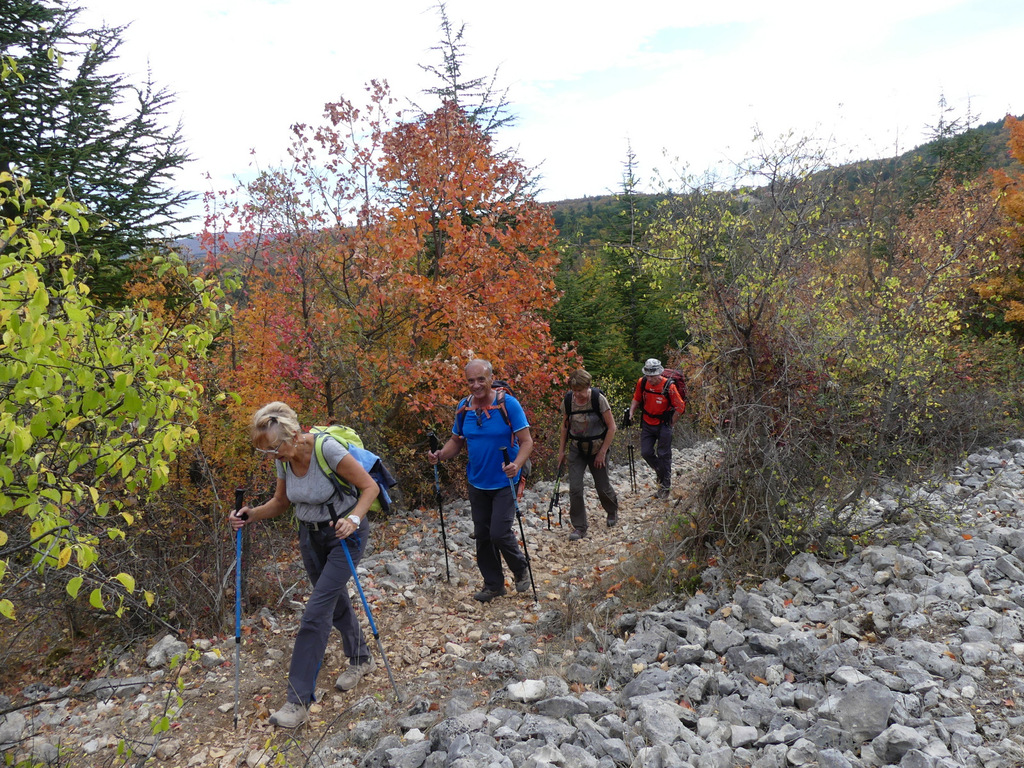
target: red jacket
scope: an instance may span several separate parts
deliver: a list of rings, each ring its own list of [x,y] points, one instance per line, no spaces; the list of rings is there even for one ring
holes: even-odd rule
[[[682,414],[685,409],[685,402],[680,395],[674,383],[669,386],[666,394],[663,393],[667,379],[661,375],[649,385],[646,375],[639,379],[635,388],[633,400],[639,403],[643,413],[643,419],[647,424],[656,425],[669,421],[671,412],[676,411]]]

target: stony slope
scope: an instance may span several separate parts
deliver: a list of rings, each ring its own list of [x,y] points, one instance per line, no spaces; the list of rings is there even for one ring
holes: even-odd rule
[[[345,664],[339,637],[331,638],[311,721],[296,743],[267,723],[268,714],[281,705],[292,640],[308,587],[296,546],[284,562],[261,564],[281,587],[279,606],[243,618],[239,726],[234,729],[234,636],[197,640],[192,647],[200,657],[172,670],[163,651],[140,647],[101,678],[60,689],[38,683],[0,699],[0,708],[23,707],[0,721],[0,748],[5,755],[47,758],[60,751],[62,766],[119,765],[124,744],[130,746],[136,758],[150,754],[157,764],[192,766],[229,766],[251,754],[269,757],[281,750],[289,764],[302,765],[306,746],[342,734],[369,709],[387,721],[404,714],[413,703],[425,701],[436,710],[452,697],[485,701],[493,686],[455,662],[483,657],[504,646],[512,622],[529,632],[544,613],[565,611],[566,597],[627,557],[632,546],[645,541],[666,505],[653,499],[653,473],[638,461],[638,491],[631,494],[626,466],[613,472],[622,507],[619,527],[608,530],[588,476],[588,508],[592,514],[590,536],[579,542],[569,543],[568,488],[562,483],[560,504],[546,523],[552,483],[540,483],[526,492],[520,505],[539,599],[514,593],[483,606],[470,597],[479,587],[467,501],[445,501],[444,510],[450,554],[447,579],[436,508],[396,515],[387,526],[374,530],[374,546],[360,565],[361,582],[404,703],[399,706],[383,665],[354,691],[342,694],[333,689],[333,680]],[[687,475],[700,469],[707,450],[679,452],[677,470],[679,489],[685,488]],[[167,716],[171,728],[153,736],[154,723]],[[367,746],[357,734],[353,750]]]
[[[971,457],[947,482],[928,489],[893,489],[866,504],[865,515],[900,512],[905,527],[888,531],[889,539],[863,547],[847,562],[830,564],[806,555],[795,560],[784,578],[745,592],[719,583],[688,601],[635,610],[609,604],[605,612],[584,611],[578,595],[647,539],[667,507],[653,499],[648,470],[641,466],[639,493],[630,494],[625,470],[618,470],[622,525],[609,531],[598,513],[586,540],[569,544],[568,525],[546,527],[547,487],[529,491],[522,506],[538,595],[507,596],[482,607],[468,598],[478,585],[466,512],[459,504],[446,505],[452,580],[447,583],[434,510],[394,520],[364,563],[363,580],[403,701],[397,703],[383,666],[351,694],[336,693],[330,685],[340,666],[340,643],[332,643],[320,682],[325,688],[308,726],[295,733],[277,731],[266,722],[269,710],[279,705],[297,613],[287,601],[250,619],[242,659],[241,719],[233,729],[233,638],[216,646],[181,674],[183,706],[171,705],[169,731],[154,739],[149,730],[165,706],[170,675],[136,660],[118,669],[131,684],[112,696],[76,698],[26,707],[0,724],[0,738],[12,754],[33,750],[40,757],[62,745],[67,766],[121,764],[115,745],[122,739],[168,766],[290,764],[403,766],[550,765],[610,768],[615,765],[780,768],[794,764],[855,768],[874,765],[938,768],[1024,765],[1022,718],[1017,713],[1024,624],[1024,441]],[[708,446],[677,452],[675,494],[684,493],[710,457]],[[281,584],[300,585],[290,597],[300,609],[304,583],[296,562],[280,564]],[[40,686],[25,695],[61,696]]]

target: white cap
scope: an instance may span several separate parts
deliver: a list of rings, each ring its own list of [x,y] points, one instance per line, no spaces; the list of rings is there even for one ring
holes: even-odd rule
[[[643,369],[643,374],[646,375],[653,376],[660,375],[664,370],[664,368],[658,359],[651,358],[646,360]]]

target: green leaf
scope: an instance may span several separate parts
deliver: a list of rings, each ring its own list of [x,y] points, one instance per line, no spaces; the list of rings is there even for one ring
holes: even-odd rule
[[[142,410],[142,401],[135,389],[128,389],[125,393],[124,397],[125,407],[128,412],[133,415],[139,414]]]
[[[80,544],[76,552],[76,557],[79,567],[86,569],[92,565],[96,561],[97,557],[96,553],[93,547],[84,544]]]
[[[104,609],[102,594],[100,588],[95,588],[90,595],[89,601],[92,606],[97,609],[102,610]]]
[[[13,603],[8,599],[0,599],[0,615],[1,615],[11,620],[15,620],[15,615]]]
[[[136,583],[135,579],[127,573],[122,572],[117,574],[114,578],[122,584],[129,593],[133,593],[135,589]]]
[[[79,592],[84,580],[82,576],[76,576],[71,579],[66,586],[66,590],[72,598],[77,598]]]

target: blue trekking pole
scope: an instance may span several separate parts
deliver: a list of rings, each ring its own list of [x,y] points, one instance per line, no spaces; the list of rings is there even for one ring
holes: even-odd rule
[[[512,478],[508,478],[516,516],[518,520],[522,539],[524,553],[530,578],[535,603],[539,602],[536,589],[533,575],[531,562],[528,550],[522,518],[519,508],[516,491]],[[502,452],[505,466],[511,463],[508,451],[508,449],[503,447]]]
[[[235,675],[234,692],[235,696],[234,707],[234,727],[237,731],[239,699],[240,659],[241,637],[241,569],[242,547],[242,528],[237,528],[235,539],[235,585],[236,589],[235,622]],[[244,502],[244,489],[235,489],[235,511],[240,510]]]
[[[384,650],[368,603],[356,573],[356,569],[347,545],[347,540],[342,540],[340,543],[350,567],[351,573],[362,603],[374,638],[379,652],[382,658],[397,701],[401,703],[402,699],[394,679],[391,668]]]
[[[446,579],[450,584],[450,575],[448,549],[447,545],[444,519],[442,505],[442,501],[439,478],[439,472],[437,464],[434,464],[435,490],[436,499],[439,513],[442,539],[445,557],[446,575]],[[431,452],[436,454],[438,450],[438,439],[434,432],[430,431],[428,436]]]
[[[342,539],[339,543],[349,565],[352,578],[356,586],[359,595],[380,655],[383,661],[397,700],[400,704],[403,701],[394,679],[391,668],[381,642],[378,631],[369,606],[356,572],[356,567],[347,547],[348,539]],[[338,519],[333,505],[328,505],[332,522],[336,525]],[[354,537],[358,542],[358,530],[349,536],[349,540]]]

